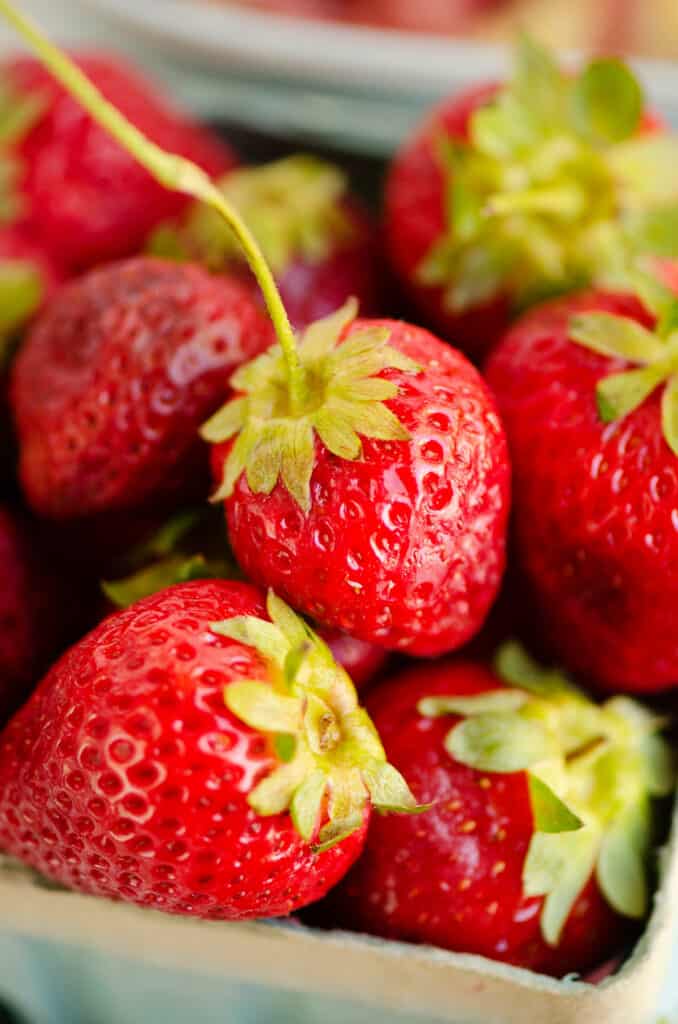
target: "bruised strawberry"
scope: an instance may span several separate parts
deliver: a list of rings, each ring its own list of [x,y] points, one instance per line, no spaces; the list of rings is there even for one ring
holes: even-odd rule
[[[430,656],[464,644],[480,627],[499,588],[504,562],[509,490],[509,468],[503,430],[483,381],[464,357],[422,329],[394,321],[354,320],[355,306],[350,304],[306,330],[298,351],[304,396],[298,409],[292,408],[283,352],[277,346],[233,375],[236,396],[203,427],[203,437],[219,444],[213,455],[214,474],[220,485],[216,498],[225,498],[230,542],[246,576],[274,588],[315,620],[385,648]]]
[[[206,451],[196,434],[199,423],[230,393],[228,382],[231,371],[267,346],[272,336],[268,322],[255,305],[249,287],[225,277],[215,278],[200,268],[141,258],[95,270],[64,287],[46,308],[26,338],[13,367],[11,399],[20,448],[20,476],[26,497],[36,512],[62,521],[151,505],[162,509],[171,500],[205,492]]]
[[[551,649],[571,668],[610,690],[653,692],[678,684],[678,653],[672,609],[678,597],[678,535],[675,509],[678,483],[675,357],[678,304],[671,293],[650,278],[638,277],[638,295],[603,292],[584,293],[537,308],[516,324],[497,348],[487,367],[487,377],[496,395],[507,427],[515,472],[514,522],[517,560],[534,595]]]
[[[415,808],[401,776],[385,762],[382,746],[345,673],[335,665],[326,646],[281,602],[243,583],[198,581],[173,586],[107,618],[54,666],[27,705],[13,719],[0,739],[0,845],[49,877],[75,889],[181,914],[229,920],[283,915],[325,894],[355,860],[363,845],[371,806]]]
[[[459,952],[474,953],[553,975],[589,970],[613,954],[647,910],[647,863],[652,835],[650,797],[666,794],[674,782],[668,745],[656,734],[661,722],[628,698],[616,697],[599,708],[555,672],[541,670],[512,644],[501,650],[496,674],[486,663],[459,660],[410,669],[376,687],[367,703],[390,759],[401,770],[418,799],[433,806],[421,819],[371,819],[365,853],[340,886],[316,912],[326,921],[391,938],[437,945]]]
[[[158,222],[177,214],[186,204],[187,198],[163,188],[99,127],[37,61],[26,56],[7,61],[1,71],[9,109],[25,108],[21,131],[15,131],[10,153],[19,160],[20,171],[13,182],[21,203],[15,216],[27,222],[42,246],[64,265],[78,272],[103,262],[135,254],[141,249],[148,235]],[[224,174],[236,163],[232,151],[205,129],[176,111],[129,65],[105,55],[78,55],[77,64],[112,103],[157,144],[193,160],[211,175]]]
[[[373,225],[349,191],[345,175],[338,167],[314,157],[300,154],[257,167],[239,169],[223,178],[219,187],[253,232],[274,275],[290,321],[299,330],[336,310],[352,295],[358,300],[363,316],[376,312],[378,293],[376,250]],[[161,226],[150,241],[150,250],[157,255],[201,262],[214,272],[225,269],[249,275],[239,243],[220,215],[205,204],[196,204],[180,224]]]
[[[447,101],[434,111],[396,157],[387,180],[385,205],[386,237],[392,265],[424,319],[446,338],[478,357],[497,340],[515,311],[555,293],[571,290],[597,277],[600,269],[618,257],[620,248],[634,244],[626,229],[626,219],[640,209],[676,196],[676,186],[667,170],[675,164],[676,144],[672,138],[650,139],[658,121],[643,113],[641,90],[629,70],[615,60],[594,60],[576,77],[560,70],[549,55],[524,39],[519,47],[516,72],[507,84],[483,84]]]

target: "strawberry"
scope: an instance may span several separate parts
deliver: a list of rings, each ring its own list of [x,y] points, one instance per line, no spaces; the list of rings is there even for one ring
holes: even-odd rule
[[[509,475],[505,437],[490,395],[474,368],[459,354],[423,330],[393,321],[357,321],[355,301],[306,329],[299,347],[271,272],[254,237],[230,202],[196,165],[151,146],[46,39],[5,3],[10,19],[63,84],[158,180],[191,195],[218,211],[237,238],[260,287],[277,334],[278,345],[237,372],[230,381],[238,394],[203,426],[202,437],[218,446],[213,461],[221,483],[213,500],[226,499],[232,546],[243,570],[253,579],[281,589],[301,610],[327,626],[338,627],[366,641],[419,654],[435,654],[462,645],[480,626],[499,587],[504,564]]]
[[[68,640],[78,612],[75,592],[69,589],[50,559],[48,549],[36,536],[37,530],[7,504],[0,504],[0,563],[3,569],[0,590],[0,722],[19,705],[62,645]]]
[[[651,206],[677,194],[668,172],[675,160],[675,140],[648,136],[658,128],[658,121],[643,113],[641,90],[629,70],[615,60],[594,60],[576,77],[560,70],[548,54],[524,39],[518,51],[516,72],[509,82],[480,85],[447,101],[434,110],[396,156],[389,173],[385,196],[386,239],[392,265],[422,316],[446,338],[478,357],[496,341],[514,312],[549,294],[570,290],[593,278],[623,245],[631,245],[625,220],[642,205]]]
[[[262,166],[237,170],[221,180],[219,188],[250,227],[273,271],[290,321],[299,330],[334,311],[353,295],[358,299],[364,316],[376,311],[378,290],[374,230],[366,214],[348,191],[346,177],[337,166],[301,153]],[[152,253],[169,258],[185,258],[204,263],[210,270],[248,273],[238,241],[218,213],[205,204],[196,203],[181,223],[159,227],[149,244]]]
[[[246,584],[220,581],[193,581],[161,591],[107,618],[54,665],[29,702],[8,725],[0,740],[0,845],[47,876],[75,889],[182,914],[224,919],[283,915],[325,894],[345,872],[363,847],[371,802],[383,808],[415,807],[401,776],[385,762],[382,746],[345,673],[335,665],[326,646],[281,601]]]
[[[28,223],[43,247],[68,268],[81,271],[99,263],[138,253],[149,233],[159,222],[178,213],[186,205],[186,199],[161,187],[81,109],[39,62],[24,56],[7,61],[2,72],[4,105],[11,111],[26,109],[19,130],[15,128],[10,151],[21,168],[14,181],[22,204],[16,215]],[[223,174],[236,163],[231,150],[201,127],[171,108],[132,67],[104,55],[79,55],[77,64],[108,98],[157,144],[192,159],[210,174]]]
[[[617,697],[598,707],[555,672],[540,669],[513,644],[500,650],[495,672],[487,663],[459,660],[412,668],[376,687],[367,703],[389,757],[408,781],[418,799],[433,805],[421,819],[372,819],[364,854],[324,907],[317,909],[325,921],[391,938],[438,945],[459,952],[474,953],[557,976],[594,967],[616,951],[647,908],[646,864],[651,838],[651,797],[669,792],[673,778],[669,746],[656,734],[661,722],[629,698]]]
[[[101,586],[107,602],[102,614],[108,614],[112,608],[124,608],[138,600],[173,584],[190,580],[212,578],[239,579],[239,572],[224,538],[221,516],[215,511],[219,524],[205,507],[179,511],[135,548],[125,559],[127,575],[103,582]],[[336,662],[344,668],[357,688],[369,682],[386,663],[389,654],[383,649],[337,630],[318,627],[317,632],[330,649]]]
[[[13,367],[11,398],[20,447],[20,476],[27,499],[38,513],[58,519],[74,519],[152,504],[161,507],[170,499],[201,488],[205,455],[196,433],[199,423],[229,394],[228,375],[240,362],[265,348],[271,339],[268,324],[251,297],[251,289],[235,280],[212,277],[201,268],[141,258],[97,269],[64,287],[49,305],[26,338]]]
[[[650,278],[639,277],[638,294],[592,291],[544,305],[521,319],[498,346],[487,367],[488,380],[497,397],[507,427],[515,472],[514,518],[517,559],[536,601],[550,647],[567,666],[610,690],[654,692],[678,684],[678,654],[672,608],[678,597],[678,538],[675,506],[678,487],[676,388],[672,377],[678,307],[672,293]]]
[[[231,380],[237,396],[203,427],[203,437],[218,444],[213,455],[214,474],[221,485],[215,498],[225,498],[230,541],[246,576],[273,587],[313,619],[388,649],[401,649],[417,655],[434,655],[461,646],[479,629],[496,594],[503,573],[509,474],[504,435],[490,396],[475,370],[461,355],[424,330],[394,321],[354,320],[356,307],[349,305],[307,329],[298,351],[307,394],[297,415],[276,399],[286,386],[284,357],[278,346],[237,372]]]

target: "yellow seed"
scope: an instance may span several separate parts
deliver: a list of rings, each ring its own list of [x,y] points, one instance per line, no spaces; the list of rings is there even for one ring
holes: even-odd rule
[[[480,788],[487,790],[491,787],[491,783],[490,779],[484,777],[479,780],[479,784]]]
[[[497,861],[492,868],[492,875],[495,877],[502,873],[506,867],[506,863],[503,861]]]
[[[487,908],[487,913],[491,915],[495,915],[498,909],[498,902],[494,902],[489,904]]]
[[[464,833],[468,833],[472,832],[476,829],[477,823],[472,820],[466,820],[460,827],[460,831]]]
[[[459,891],[466,891],[471,885],[471,880],[468,878],[464,878],[459,882],[458,887]]]
[[[459,810],[463,803],[459,800],[454,800],[449,802],[448,802],[446,806],[448,810],[453,812]]]

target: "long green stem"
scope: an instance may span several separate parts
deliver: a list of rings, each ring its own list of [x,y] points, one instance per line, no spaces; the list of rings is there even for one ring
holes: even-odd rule
[[[16,10],[10,0],[0,0],[0,11],[32,48],[58,81],[77,99],[90,115],[147,169],[150,174],[166,188],[184,193],[211,206],[220,213],[239,241],[248,263],[258,282],[287,363],[292,413],[300,409],[304,396],[304,374],[300,364],[293,331],[272,274],[254,237],[244,222],[203,170],[187,159],[164,151],[148,139],[115,108],[69,58],[50,42],[32,20]]]

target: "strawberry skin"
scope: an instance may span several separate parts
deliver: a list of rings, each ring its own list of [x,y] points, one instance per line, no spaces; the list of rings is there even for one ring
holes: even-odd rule
[[[36,236],[55,257],[74,270],[82,271],[93,265],[137,253],[157,223],[180,212],[189,200],[163,188],[101,129],[34,59],[19,56],[4,65],[4,75],[20,94],[40,95],[45,109],[17,148],[24,170],[19,186],[27,208],[26,215]],[[102,55],[80,55],[77,64],[113,104],[158,145],[193,160],[212,176],[223,174],[236,163],[232,151],[202,127],[175,111],[134,69],[117,59]]]
[[[196,433],[200,422],[227,396],[229,375],[242,362],[269,345],[270,324],[257,307],[247,286],[224,277],[216,278],[197,267],[141,258],[98,269],[63,288],[49,305],[26,338],[13,367],[11,400],[20,446],[20,476],[27,499],[39,514],[65,520],[163,502],[201,487],[206,456]]]
[[[650,327],[652,319],[633,296],[591,292],[544,305],[526,316],[507,334],[489,361],[486,376],[497,398],[508,433],[514,470],[514,522],[517,558],[536,599],[551,648],[568,667],[608,689],[654,692],[678,682],[678,656],[673,609],[678,598],[678,539],[675,508],[678,483],[676,459],[661,435],[660,388],[621,422],[603,424],[596,405],[595,385],[611,373],[629,368],[626,362],[597,354],[570,340],[568,325],[572,314],[596,311],[615,313]]]
[[[78,890],[181,914],[232,919],[282,915],[325,894],[355,860],[364,842],[366,824],[325,852],[317,853],[295,831],[288,813],[261,818],[246,801],[255,784],[277,764],[270,741],[227,711],[223,688],[238,679],[268,679],[268,667],[253,648],[210,631],[210,623],[244,614],[267,618],[262,596],[250,585],[219,581],[198,581],[174,586],[106,619],[58,662],[4,732],[0,746],[0,845],[49,877]]]
[[[497,592],[504,567],[506,523],[509,499],[509,467],[505,437],[492,399],[476,371],[463,356],[422,329],[398,322],[355,320],[342,339],[367,328],[388,328],[390,345],[415,361],[424,371],[413,376],[389,369],[380,375],[398,383],[400,394],[386,403],[410,434],[410,441],[384,441],[363,437],[362,456],[353,462],[333,456],[316,438],[309,510],[305,515],[280,481],[268,495],[252,492],[243,473],[225,504],[232,548],[247,577],[270,586],[312,619],[388,649],[401,649],[417,655],[434,655],[458,647],[478,631]],[[219,481],[231,446],[222,444],[213,449],[213,471]]]
[[[556,949],[546,945],[540,933],[539,921],[543,898],[523,895],[522,868],[534,829],[525,772],[502,775],[478,771],[454,761],[444,748],[444,738],[459,717],[426,718],[417,711],[418,701],[431,696],[470,696],[496,689],[500,680],[481,662],[457,661],[410,669],[376,687],[366,702],[391,762],[403,773],[418,799],[434,805],[422,818],[372,818],[365,851],[352,871],[318,912],[325,921],[389,938],[436,945],[456,951],[478,954],[556,976],[593,967],[617,950],[629,926],[606,904],[593,880],[581,891]]]

